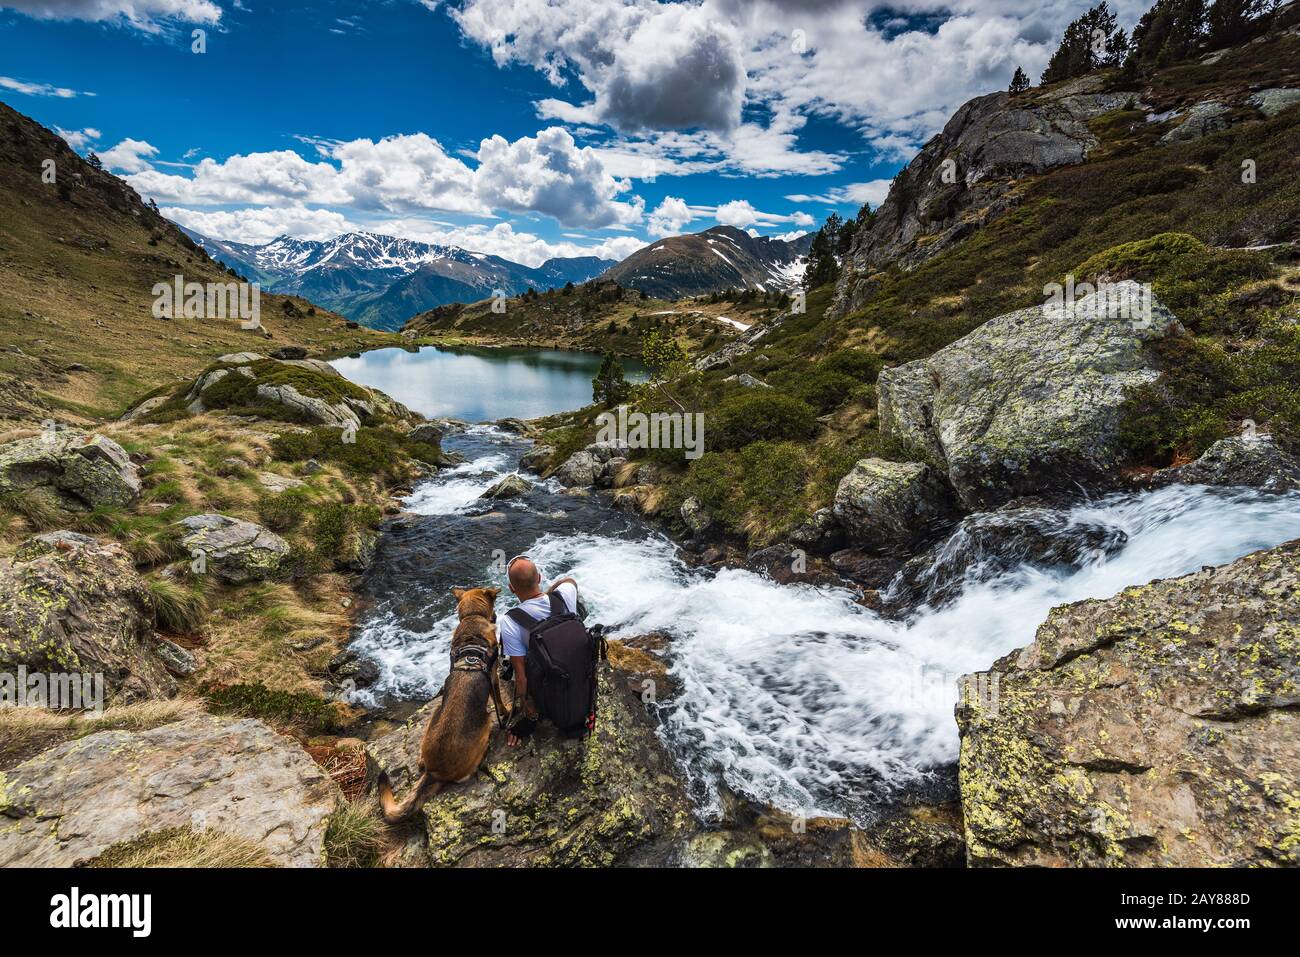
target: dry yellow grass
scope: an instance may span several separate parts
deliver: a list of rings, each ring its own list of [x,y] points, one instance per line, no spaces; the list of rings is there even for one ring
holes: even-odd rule
[[[215,830],[196,831],[189,828],[176,828],[146,834],[132,841],[113,846],[88,863],[89,867],[106,868],[253,868],[278,866],[265,850],[247,839]]]

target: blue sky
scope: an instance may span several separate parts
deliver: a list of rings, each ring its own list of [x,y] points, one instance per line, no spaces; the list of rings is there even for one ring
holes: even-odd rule
[[[82,153],[93,151],[176,221],[222,238],[261,243],[282,232],[317,239],[357,227],[464,246],[535,264],[548,256],[598,252],[616,259],[663,235],[696,231],[724,222],[768,236],[813,229],[832,211],[851,216],[863,202],[879,203],[894,173],[965,98],[1004,87],[1017,64],[1038,75],[1063,24],[1087,6],[1074,0],[879,4],[849,0],[493,0],[278,3],[247,0],[0,0],[0,99],[61,133]],[[193,53],[193,30],[204,30],[205,53]]]

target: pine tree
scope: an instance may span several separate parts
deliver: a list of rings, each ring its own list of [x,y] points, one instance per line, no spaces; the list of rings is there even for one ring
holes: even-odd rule
[[[1065,30],[1060,45],[1051,58],[1039,82],[1046,84],[1081,76],[1101,67],[1119,65],[1122,54],[1116,55],[1112,49],[1118,28],[1116,15],[1111,11],[1108,2],[1104,1],[1070,23]]]
[[[95,152],[91,152],[87,157],[87,163],[93,168],[97,170],[102,170],[103,166],[102,162]]]
[[[1154,6],[1143,15],[1133,30],[1126,67],[1135,74],[1139,68],[1160,67],[1188,58],[1196,51],[1205,31],[1206,9],[1205,0],[1157,0]]]
[[[631,388],[626,379],[622,364],[612,352],[606,352],[597,373],[593,380],[593,401],[606,409],[626,400],[630,393]]]
[[[836,280],[839,275],[839,264],[837,253],[840,234],[843,228],[843,222],[837,214],[833,213],[815,235],[809,251],[808,261],[803,280],[804,289],[811,290]]]
[[[1211,49],[1217,49],[1237,44],[1248,38],[1252,34],[1253,21],[1269,10],[1269,4],[1264,0],[1214,0],[1209,8],[1206,20],[1207,46]]]
[[[1030,88],[1030,80],[1021,67],[1018,64],[1009,87],[1009,93],[1014,95],[1022,93],[1026,91]]]

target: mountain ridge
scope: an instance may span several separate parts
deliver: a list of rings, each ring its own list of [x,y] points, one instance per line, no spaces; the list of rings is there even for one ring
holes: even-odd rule
[[[552,257],[537,267],[529,267],[498,256],[449,245],[436,244],[363,231],[350,231],[327,240],[305,240],[283,235],[263,244],[243,244],[212,237],[181,226],[182,230],[217,260],[263,284],[268,290],[301,295],[375,329],[397,330],[409,317],[440,305],[482,299],[499,289],[512,296],[530,289],[544,290],[594,278],[615,263],[598,257]]]
[[[793,240],[753,236],[735,227],[722,225],[701,232],[662,239],[634,253],[600,277],[659,298],[674,299],[722,292],[727,289],[755,290],[763,292],[787,291],[800,283],[814,234],[807,233]]]

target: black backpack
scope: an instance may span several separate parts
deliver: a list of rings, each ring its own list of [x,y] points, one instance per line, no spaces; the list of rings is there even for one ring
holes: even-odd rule
[[[594,636],[574,613],[570,612],[561,595],[552,591],[548,596],[550,604],[550,616],[538,621],[521,608],[510,609],[506,614],[529,634],[525,668],[528,690],[542,718],[549,719],[561,733],[582,736],[594,730],[597,705],[598,662],[606,656],[605,642],[600,628]]]

